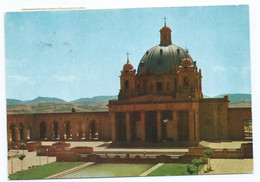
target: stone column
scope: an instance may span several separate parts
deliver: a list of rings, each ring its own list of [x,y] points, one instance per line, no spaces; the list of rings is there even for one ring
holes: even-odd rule
[[[116,125],[115,116],[115,112],[110,112],[110,119],[112,127],[112,142],[115,142],[117,140],[116,135]]]
[[[161,130],[161,111],[159,110],[157,110],[157,135],[158,141],[161,141],[162,137]]]
[[[82,123],[82,138],[84,135],[85,138],[83,139],[86,139],[86,121],[83,120]]]
[[[194,141],[194,110],[192,109],[190,110],[189,111],[189,141]]]
[[[141,135],[141,139],[144,143],[146,139],[145,132],[145,111],[141,111],[141,132],[142,130]]]
[[[195,140],[198,141],[199,141],[199,137],[200,139],[199,134],[199,112],[197,108],[195,111],[195,132],[196,130],[195,136]]]
[[[173,137],[174,141],[178,141],[178,117],[177,113],[178,111],[177,110],[173,110]]]
[[[127,142],[131,141],[131,133],[130,118],[130,113],[128,110],[126,113],[126,138]]]

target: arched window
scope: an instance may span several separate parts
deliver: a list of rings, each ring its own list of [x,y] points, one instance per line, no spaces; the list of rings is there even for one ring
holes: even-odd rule
[[[98,133],[97,124],[95,120],[92,120],[89,124],[89,139],[93,139],[91,140],[95,139],[98,139]]]
[[[15,130],[16,128],[14,124],[11,124],[10,127],[10,141],[16,141],[16,134]]]
[[[40,137],[41,139],[45,139],[46,137],[46,122],[41,122],[40,125]]]
[[[157,82],[157,91],[162,91],[162,83],[161,82]]]
[[[64,135],[64,139],[69,139],[71,137],[71,133],[70,130],[71,130],[70,126],[70,122],[68,121],[64,123],[64,132],[65,130]]]
[[[124,83],[124,87],[127,91],[129,88],[129,81],[127,80],[126,79]]]
[[[184,86],[189,86],[188,77],[184,77]]]
[[[19,135],[20,141],[24,140],[24,134],[23,136],[24,131],[24,127],[22,123],[19,123]]]
[[[52,125],[53,129],[52,135],[54,139],[57,139],[58,137],[58,122],[57,121],[53,121],[53,127]]]

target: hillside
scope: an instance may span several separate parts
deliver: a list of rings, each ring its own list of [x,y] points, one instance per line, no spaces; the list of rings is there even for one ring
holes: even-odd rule
[[[48,97],[38,97],[32,100],[27,101],[23,101],[15,99],[7,99],[7,110],[8,114],[33,113],[39,113],[62,112],[71,112],[71,108],[76,108],[76,112],[95,111],[108,111],[107,105],[109,100],[113,99],[117,99],[117,96],[96,96],[91,98],[83,98],[71,101],[72,102],[67,102],[63,100],[58,98]],[[228,94],[231,102],[230,105],[231,108],[236,107],[251,107],[251,94]],[[224,94],[215,97],[215,98],[224,97]]]
[[[94,96],[96,97],[88,98],[82,98],[75,100],[71,101],[71,103],[80,103],[87,102],[85,103],[94,102],[107,102],[109,100],[113,99],[117,99],[117,96]]]
[[[248,101],[251,101],[251,94],[228,94],[229,96],[229,100],[232,102]],[[223,98],[225,94],[220,94],[222,95],[215,96],[215,98]]]
[[[23,103],[23,101],[15,99],[7,99],[6,103],[7,101],[7,105],[18,105]]]

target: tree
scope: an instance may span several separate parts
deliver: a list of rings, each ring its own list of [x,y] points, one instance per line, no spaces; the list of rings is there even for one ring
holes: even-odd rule
[[[75,108],[73,106],[72,111],[72,112],[76,112]]]
[[[20,147],[23,151],[23,156],[24,154],[24,149],[26,148],[26,144],[25,143],[21,143],[23,144],[20,144]]]
[[[195,166],[192,164],[188,164],[186,169],[187,169],[188,174],[191,175],[196,171],[196,166]]]
[[[250,126],[251,124],[251,122],[247,120],[245,123],[245,127],[246,126],[248,131],[251,132]]]
[[[203,152],[203,156],[207,159],[207,171],[208,173],[211,169],[210,162],[210,158],[214,151],[209,149],[210,150],[206,150]]]
[[[43,151],[42,150],[38,150],[37,153],[37,154],[39,157],[39,165],[41,165],[41,160],[40,156],[42,155]]]
[[[26,156],[23,154],[19,156],[18,157],[18,158],[21,162],[21,171],[23,171],[23,160]]]
[[[198,172],[199,166],[203,164],[205,159],[206,158],[202,157],[199,159],[193,159],[191,163],[192,164],[195,166],[196,166],[196,174],[198,174],[199,170]]]

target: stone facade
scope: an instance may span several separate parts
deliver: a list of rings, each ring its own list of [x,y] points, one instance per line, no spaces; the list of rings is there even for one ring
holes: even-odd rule
[[[96,140],[111,140],[111,126],[108,120],[108,112],[82,112],[80,113],[58,113],[36,114],[11,114],[7,116],[8,137],[8,141],[11,142],[38,140]]]

